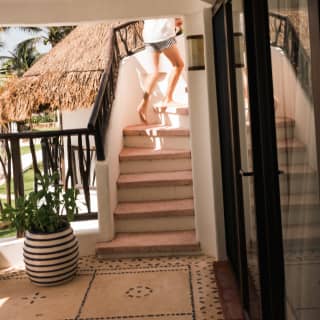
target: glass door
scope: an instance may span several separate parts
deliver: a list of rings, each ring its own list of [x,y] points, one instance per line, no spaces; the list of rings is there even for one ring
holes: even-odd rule
[[[235,76],[237,100],[237,107],[241,164],[240,169],[238,173],[242,180],[244,221],[247,270],[246,278],[248,289],[247,310],[248,314],[252,320],[262,319],[261,300],[260,274],[257,235],[256,210],[255,201],[254,179],[253,164],[253,149],[251,127],[250,104],[248,82],[248,73],[247,62],[244,11],[242,1],[232,1],[232,18],[233,32],[232,36],[234,51],[234,60],[233,67]]]
[[[318,1],[296,0],[269,0],[269,16],[270,50],[272,61],[273,85],[277,133],[278,166],[283,173],[279,178],[280,190],[286,288],[286,318],[290,320],[313,320],[320,319],[320,210],[319,187],[319,125],[316,125],[319,114],[318,88],[313,87],[319,85],[319,66],[319,12]]]
[[[213,22],[216,77],[223,177],[227,252],[239,283],[243,305],[247,319],[258,320],[284,320],[284,274],[279,186],[278,176],[281,172],[278,167],[272,81],[269,35],[269,24],[267,0],[255,1],[247,0],[221,1],[214,11]]]

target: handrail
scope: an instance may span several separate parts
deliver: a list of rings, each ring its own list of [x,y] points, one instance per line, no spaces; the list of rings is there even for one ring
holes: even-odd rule
[[[13,138],[22,139],[35,138],[52,137],[56,137],[73,135],[84,134],[90,134],[90,130],[86,128],[80,128],[78,129],[66,129],[62,130],[42,131],[23,132],[7,133],[0,133],[0,139],[15,139]]]
[[[94,132],[97,156],[97,160],[101,161],[105,160],[104,147],[104,142],[113,103],[115,96],[118,72],[121,59],[131,55],[142,49],[144,46],[141,33],[142,27],[142,21],[132,21],[121,24],[112,28],[110,37],[108,59],[108,63],[105,70],[102,75],[100,86],[95,101],[94,105],[87,127],[90,132]]]
[[[291,64],[300,83],[308,98],[312,101],[312,93],[311,70],[311,60],[310,56],[307,51],[302,44],[300,39],[294,26],[288,17],[277,13],[269,13],[269,17],[270,35],[271,45],[282,49],[286,55]]]

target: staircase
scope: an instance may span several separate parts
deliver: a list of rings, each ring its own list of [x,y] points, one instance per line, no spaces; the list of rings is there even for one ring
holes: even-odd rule
[[[96,254],[100,257],[143,256],[189,254],[200,254],[200,247],[195,234],[193,193],[188,108],[184,106],[166,108],[154,108],[160,123],[147,125],[136,125],[127,127],[123,131],[123,138],[124,146],[119,156],[120,166],[120,175],[117,182],[118,194],[118,205],[114,213],[116,236],[112,241],[96,243]]]
[[[319,246],[320,242],[320,204],[318,190],[318,174],[309,166],[306,146],[295,137],[295,121],[291,119],[278,117],[276,120],[278,157],[279,168],[283,173],[279,175],[280,189],[280,195],[282,218],[282,223],[284,246],[286,250],[290,250],[311,249]],[[250,196],[254,197],[252,191]],[[251,191],[253,186],[251,185]]]

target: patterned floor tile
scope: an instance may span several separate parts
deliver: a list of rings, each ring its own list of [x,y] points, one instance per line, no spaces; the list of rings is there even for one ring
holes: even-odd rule
[[[30,283],[23,270],[5,270],[0,273],[0,318],[7,319],[92,320],[129,319],[136,320],[140,319],[145,320],[161,319],[166,320],[223,320],[222,310],[219,299],[219,295],[213,269],[213,259],[204,256],[196,257],[171,257],[99,260],[92,256],[88,256],[80,258],[77,276],[69,283],[55,287],[45,288],[39,288]]]
[[[74,319],[76,317],[90,280],[90,276],[78,276],[70,282],[56,287],[37,287],[30,282],[28,278],[12,278],[8,280],[0,280],[0,319],[24,320],[28,319],[58,320],[68,318]]]

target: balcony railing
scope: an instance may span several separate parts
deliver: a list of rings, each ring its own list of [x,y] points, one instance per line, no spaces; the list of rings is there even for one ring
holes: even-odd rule
[[[142,30],[143,22],[139,21],[135,21],[116,26],[112,31],[112,36],[110,37],[109,54],[109,59],[107,67],[103,74],[101,83],[88,126],[89,131],[95,132],[95,138],[97,153],[97,160],[105,160],[104,146],[106,133],[113,103],[115,96],[116,87],[119,67],[121,59],[135,53],[145,47],[142,37]]]
[[[300,40],[295,28],[291,22],[288,17],[279,14],[273,13],[269,13],[269,21],[270,35],[271,45],[277,47],[281,48],[286,55],[291,64],[296,75],[303,89],[310,100],[312,101],[311,68],[311,61],[310,56]]]
[[[24,173],[28,167],[33,177],[39,172],[48,174],[59,172],[60,182],[65,188],[70,187],[76,188],[79,192],[78,199],[79,214],[76,216],[76,220],[88,219],[97,217],[96,185],[95,168],[96,160],[105,160],[104,143],[112,106],[114,100],[119,67],[121,59],[134,53],[143,48],[142,31],[143,21],[134,21],[116,26],[110,30],[111,34],[109,45],[108,63],[103,75],[90,119],[87,128],[79,129],[32,132],[10,133],[0,133],[0,167],[6,191],[0,198],[0,210],[4,203],[12,204],[14,200],[24,195],[27,190],[38,190],[35,180],[32,187],[24,178]],[[29,150],[27,155],[21,155],[21,146],[28,146]]]
[[[47,131],[37,132],[9,133],[0,134],[0,139],[2,146],[2,150],[0,156],[1,169],[5,182],[6,190],[5,199],[1,198],[1,203],[5,202],[12,205],[13,200],[24,195],[27,189],[31,189],[37,191],[37,185],[34,177],[36,173],[52,174],[54,172],[59,172],[60,184],[66,188],[73,187],[79,191],[78,200],[79,214],[75,219],[97,218],[97,212],[96,205],[92,203],[91,195],[95,190],[95,150],[94,141],[88,129],[74,129],[70,130]],[[21,152],[21,147],[27,148],[28,152],[22,156]],[[29,178],[24,179],[24,174],[29,170]],[[33,181],[33,186],[27,185]]]

